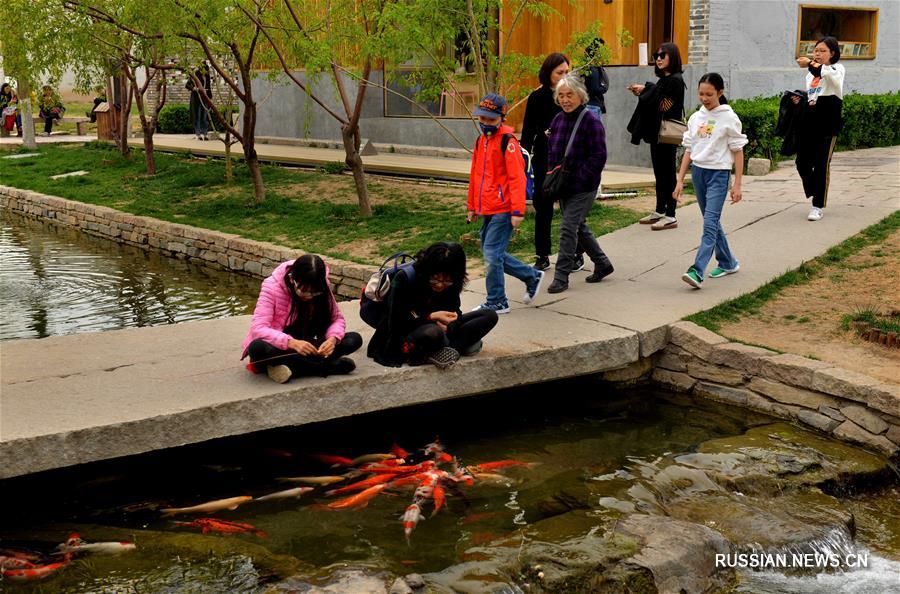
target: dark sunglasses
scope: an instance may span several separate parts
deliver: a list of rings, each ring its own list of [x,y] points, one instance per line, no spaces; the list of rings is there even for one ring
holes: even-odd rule
[[[657,52],[653,54],[652,55],[653,59],[655,60],[661,58],[665,58],[668,54],[665,52]]]

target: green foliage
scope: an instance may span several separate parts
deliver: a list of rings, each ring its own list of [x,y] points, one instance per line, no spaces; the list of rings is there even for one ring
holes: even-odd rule
[[[877,95],[850,94],[844,97],[843,112],[844,127],[838,139],[837,145],[839,149],[846,150],[868,147],[888,146],[900,144],[900,92]],[[780,154],[782,139],[774,135],[778,117],[780,97],[731,100],[729,103],[741,120],[744,132],[750,141],[745,149],[745,158],[758,157],[770,159],[774,163],[784,158]]]
[[[344,172],[347,168],[346,164],[341,161],[336,161],[332,162],[328,162],[321,166],[320,170],[327,174],[340,174]]]
[[[862,334],[864,330],[870,327],[877,329],[884,333],[896,333],[900,334],[900,315],[883,315],[877,308],[871,307],[866,307],[857,310],[853,313],[844,315],[841,322],[841,328],[845,331],[849,330],[851,325],[855,325],[857,333]]]
[[[160,133],[175,134],[187,134],[193,132],[190,119],[190,113],[189,106],[184,104],[168,104],[160,111],[159,116],[158,130]]]

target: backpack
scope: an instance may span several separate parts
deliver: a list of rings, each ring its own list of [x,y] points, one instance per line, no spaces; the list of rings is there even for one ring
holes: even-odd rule
[[[381,322],[386,312],[385,301],[389,295],[392,281],[397,272],[404,271],[409,281],[413,283],[415,279],[414,258],[408,254],[399,252],[387,258],[377,272],[373,273],[366,285],[360,298],[360,316],[363,321],[374,328]]]
[[[532,157],[530,153],[520,145],[519,145],[524,161],[524,167],[526,178],[526,200],[532,200],[535,185],[532,163]],[[501,153],[506,151],[511,138],[515,137],[511,134],[506,133],[501,140]]]

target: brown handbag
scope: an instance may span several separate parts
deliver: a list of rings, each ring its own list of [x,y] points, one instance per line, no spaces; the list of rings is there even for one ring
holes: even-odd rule
[[[658,136],[658,143],[674,145],[678,146],[682,145],[684,134],[688,128],[686,123],[680,120],[662,119]]]

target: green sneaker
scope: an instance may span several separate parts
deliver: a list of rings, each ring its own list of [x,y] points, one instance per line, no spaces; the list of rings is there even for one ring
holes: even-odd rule
[[[736,265],[733,269],[725,269],[718,267],[716,267],[710,272],[709,277],[712,278],[717,278],[736,273],[740,270],[740,266]]]
[[[700,289],[703,281],[702,279],[693,267],[690,267],[687,272],[682,275],[682,280],[696,289]]]

